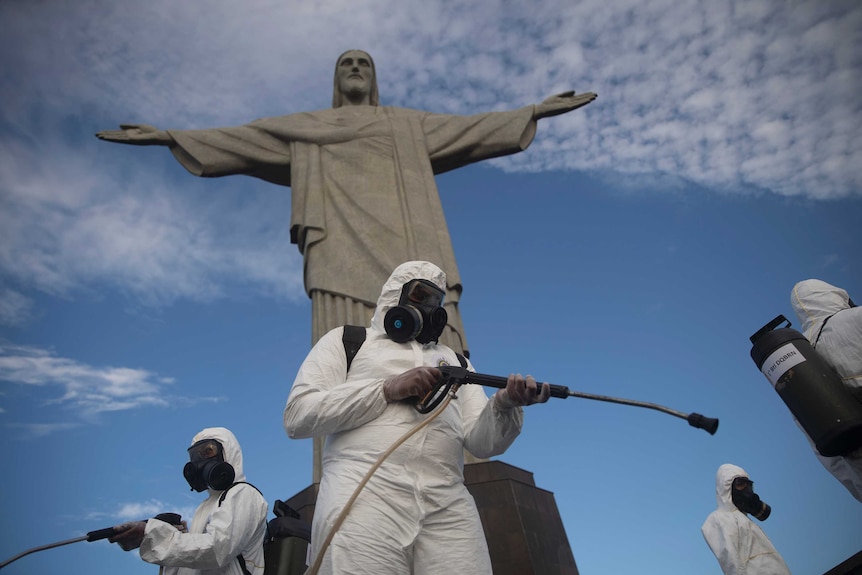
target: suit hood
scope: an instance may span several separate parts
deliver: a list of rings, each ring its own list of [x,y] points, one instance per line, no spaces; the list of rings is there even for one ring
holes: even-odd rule
[[[719,510],[737,510],[736,505],[732,502],[731,492],[733,480],[738,477],[750,478],[746,471],[742,468],[732,464],[724,464],[719,467],[716,476],[716,497]]]
[[[384,324],[384,318],[389,309],[398,305],[403,285],[414,279],[424,279],[430,281],[446,293],[446,275],[438,266],[426,261],[411,261],[400,265],[394,270],[383,286],[371,323],[371,328],[382,332],[385,331]]]
[[[215,427],[205,429],[196,434],[192,440],[190,446],[204,439],[213,439],[217,441],[222,445],[225,461],[231,465],[235,472],[235,482],[246,481],[243,469],[243,461],[241,448],[234,434],[228,429],[221,427]],[[210,488],[209,492],[214,492]]]
[[[791,294],[791,304],[797,316],[802,323],[801,330],[809,341],[814,341],[826,318],[842,310],[850,308],[848,293],[842,289],[820,280],[814,279],[809,279],[797,283],[794,287]]]

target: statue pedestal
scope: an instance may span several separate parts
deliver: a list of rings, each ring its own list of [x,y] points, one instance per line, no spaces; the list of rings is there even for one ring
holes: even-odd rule
[[[499,461],[484,461],[465,465],[465,484],[475,500],[482,522],[495,575],[579,575],[552,492],[536,487],[532,473]],[[304,521],[311,523],[319,485],[314,483],[286,501],[289,506],[296,510]]]
[[[578,575],[578,571],[553,494],[535,486],[532,473],[499,461],[486,461],[465,466],[465,484],[475,499],[482,521],[495,575]]]
[[[835,567],[826,572],[824,575],[858,575],[862,574],[862,551],[855,554]]]

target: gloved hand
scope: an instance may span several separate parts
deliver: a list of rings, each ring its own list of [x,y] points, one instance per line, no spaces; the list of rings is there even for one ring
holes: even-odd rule
[[[510,374],[507,379],[507,387],[496,392],[494,396],[495,405],[501,409],[511,409],[517,406],[523,406],[547,402],[550,396],[550,387],[547,383],[543,383],[540,388],[533,377],[529,375],[525,378],[518,374]]]
[[[399,375],[390,378],[384,381],[383,386],[383,390],[387,403],[390,403],[412,397],[424,397],[438,382],[442,376],[441,372],[436,368],[425,366],[421,366],[409,370]]]
[[[146,526],[146,521],[136,521],[125,523],[114,527],[115,535],[109,538],[109,542],[114,543],[118,543],[124,551],[128,551],[139,548],[143,539]]]

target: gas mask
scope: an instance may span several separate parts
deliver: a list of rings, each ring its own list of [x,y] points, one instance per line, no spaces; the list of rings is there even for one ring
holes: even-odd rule
[[[733,504],[741,511],[751,515],[760,521],[765,521],[769,516],[771,512],[771,507],[760,500],[759,496],[753,491],[753,482],[744,477],[738,477],[733,480],[733,484],[731,490],[731,496]]]
[[[223,490],[232,485],[235,477],[235,471],[232,466],[224,461],[223,449],[220,443],[213,439],[204,439],[194,444],[188,449],[190,460],[183,469],[183,475],[193,490],[201,492],[209,488],[216,490]]]
[[[445,293],[433,283],[424,279],[414,279],[403,286],[398,306],[391,308],[384,317],[384,327],[387,334],[394,342],[403,343],[413,339],[420,343],[424,344],[437,341],[442,333],[448,321],[448,314],[442,306]]]

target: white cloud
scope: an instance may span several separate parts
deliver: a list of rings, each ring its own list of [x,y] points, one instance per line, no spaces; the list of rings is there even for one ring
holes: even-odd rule
[[[87,514],[85,519],[90,520],[115,520],[120,522],[142,520],[167,512],[180,514],[186,522],[190,522],[195,510],[195,507],[185,505],[180,507],[167,503],[157,499],[152,499],[142,502],[127,502],[118,504],[117,508],[111,511],[94,511]]]
[[[165,504],[157,500],[152,500],[142,503],[128,503],[122,504],[116,513],[117,518],[130,520],[139,519],[155,515],[161,512],[165,508]]]
[[[223,295],[226,284],[239,284],[281,298],[301,298],[301,259],[290,242],[284,220],[286,213],[286,199],[267,197],[265,202],[252,195],[238,206],[230,204],[238,195],[216,197],[202,205],[189,194],[150,186],[165,182],[156,175],[150,179],[147,173],[117,174],[114,169],[98,167],[91,157],[71,155],[51,144],[38,151],[11,144],[0,144],[0,189],[5,209],[0,212],[0,269],[19,282],[52,294],[67,296],[97,282],[115,286],[150,304],[167,304],[181,297],[204,302]],[[8,318],[7,323],[25,317],[27,301],[10,292],[9,300],[2,305],[0,319]],[[60,158],[55,162],[42,162],[45,157]],[[285,207],[281,213],[274,206]]]
[[[72,359],[59,357],[53,352],[38,348],[7,343],[0,343],[0,380],[20,385],[59,388],[60,392],[49,399],[47,403],[73,408],[73,412],[86,420],[103,412],[122,411],[150,407],[166,407],[180,405],[188,405],[202,401],[216,401],[217,398],[208,397],[192,399],[170,394],[173,378],[161,376],[147,370],[122,367],[98,367],[85,364]],[[43,435],[77,424],[72,423],[50,424],[17,424],[32,434]]]
[[[10,423],[5,426],[8,428],[22,430],[29,439],[34,439],[75,428],[81,425],[78,423]]]
[[[673,156],[680,176],[708,187],[723,188],[749,184],[782,193],[832,197],[858,193],[862,182],[862,144],[841,134],[856,134],[862,123],[856,101],[859,85],[862,7],[847,2],[807,3],[789,8],[782,2],[734,3],[694,2],[571,2],[548,0],[530,4],[453,2],[446,3],[378,1],[361,5],[340,2],[301,7],[256,2],[251,9],[226,2],[211,2],[206,13],[193,6],[166,2],[124,5],[122,9],[89,9],[84,2],[53,11],[19,5],[5,8],[11,29],[6,45],[19,59],[1,93],[22,113],[37,103],[79,114],[82,107],[95,106],[118,121],[144,119],[177,127],[215,125],[328,105],[333,58],[346,47],[367,47],[377,58],[383,101],[435,110],[463,112],[528,104],[561,89],[596,90],[601,98],[582,112],[585,122],[573,126],[549,119],[539,132],[556,145],[591,133],[600,134],[596,144],[578,154],[530,153],[504,163],[511,169],[608,169],[603,157],[624,174],[648,171]],[[778,144],[780,152],[770,170],[742,166],[734,173],[711,168],[712,151],[728,146],[741,147],[744,158],[767,154]],[[658,145],[650,145],[649,128],[676,122],[688,128]],[[785,127],[771,139],[751,138],[751,127],[781,124]],[[818,166],[809,176],[800,175],[793,167],[801,164]],[[28,115],[7,112],[9,121],[17,124]],[[825,153],[811,157],[810,138]],[[48,40],[63,31],[63,48]],[[840,149],[843,159],[828,161]]]

